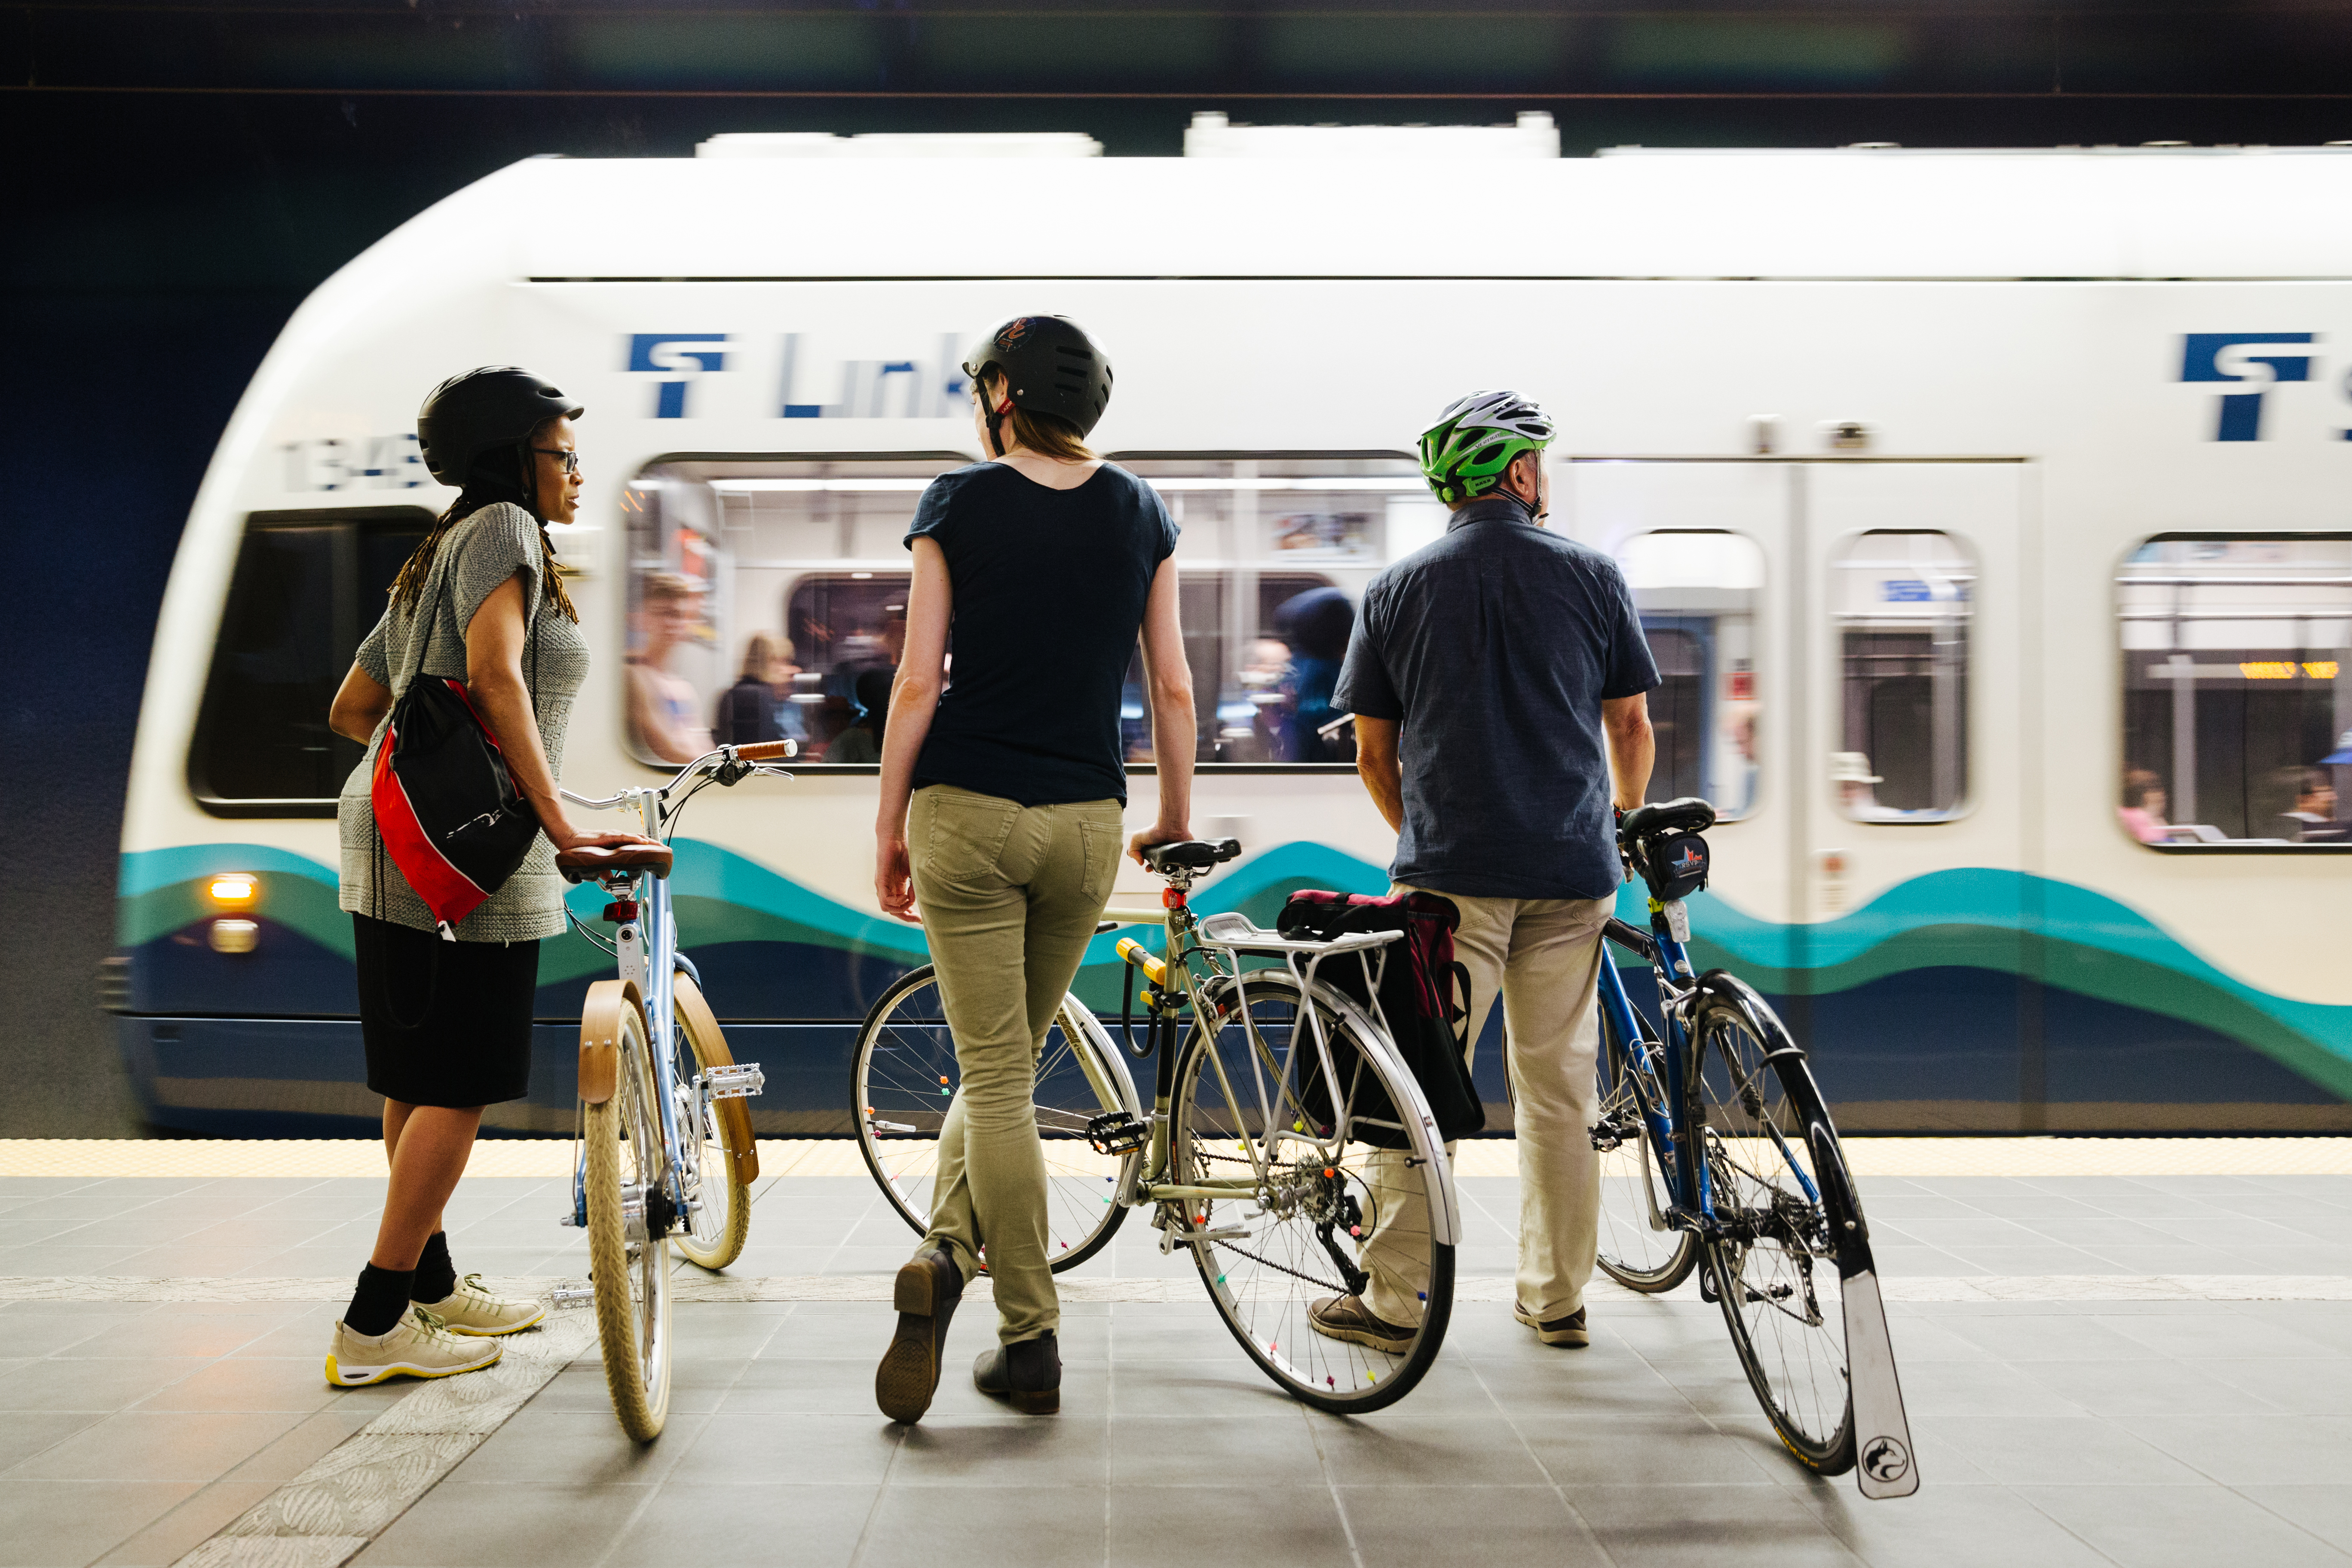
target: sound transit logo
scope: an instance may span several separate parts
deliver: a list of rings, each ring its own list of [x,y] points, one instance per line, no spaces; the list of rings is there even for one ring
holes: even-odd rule
[[[2309,352],[2282,351],[2280,345],[2308,345],[2317,342],[2316,334],[2309,332],[2274,332],[2267,333],[2185,333],[2180,380],[2185,383],[2237,383],[2246,389],[2221,394],[2214,441],[2241,442],[2260,440],[2266,394],[2274,385],[2312,380],[2313,355]]]

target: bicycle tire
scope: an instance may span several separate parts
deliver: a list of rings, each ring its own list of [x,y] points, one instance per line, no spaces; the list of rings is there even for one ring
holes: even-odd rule
[[[1330,1101],[1343,1110],[1376,1090],[1399,1109],[1406,1147],[1391,1152],[1348,1137],[1352,1120],[1343,1112],[1322,1135],[1340,1141],[1333,1150],[1300,1158],[1283,1152],[1297,1140],[1311,1098],[1297,1089],[1303,1074],[1322,1072],[1310,1031],[1296,1028],[1304,1010],[1299,982],[1281,971],[1250,973],[1243,989],[1264,1050],[1254,1047],[1231,982],[1213,986],[1202,997],[1214,1028],[1194,1025],[1176,1068],[1171,1144],[1171,1173],[1231,1176],[1254,1167],[1259,1184],[1247,1199],[1162,1203],[1154,1224],[1173,1230],[1186,1247],[1222,1320],[1252,1361],[1279,1386],[1309,1406],[1338,1414],[1363,1414],[1390,1405],[1412,1391],[1437,1358],[1451,1320],[1455,1265],[1455,1218],[1450,1165],[1418,1085],[1397,1062],[1371,1021],[1341,994],[1318,984],[1308,998],[1320,1011],[1349,1091]],[[1392,1236],[1426,1274],[1422,1320],[1401,1352],[1327,1337],[1309,1326],[1308,1308],[1321,1294],[1354,1295],[1335,1252],[1349,1250],[1338,1229],[1352,1218],[1367,1239],[1378,1226],[1382,1195],[1416,1184],[1431,1223]],[[1276,1089],[1254,1106],[1238,1068],[1259,1060]],[[1239,1242],[1218,1232],[1266,1221]]]
[[[736,1261],[746,1243],[751,1215],[750,1181],[757,1175],[757,1159],[748,1110],[742,1099],[718,1100],[698,1111],[688,1096],[681,1108],[681,1131],[698,1140],[697,1183],[701,1204],[689,1223],[672,1237],[681,1256],[702,1268],[717,1271]],[[682,1067],[689,1060],[698,1074],[734,1062],[723,1034],[694,980],[681,971],[674,975],[674,1026],[688,1048],[677,1054]]]
[[[1709,1280],[1752,1390],[1784,1446],[1802,1466],[1822,1476],[1840,1475],[1854,1466],[1855,1442],[1841,1281],[1871,1265],[1867,1235],[1831,1119],[1803,1057],[1769,1005],[1748,986],[1720,973],[1706,977],[1693,1014],[1694,1082],[1713,1211],[1718,1222],[1739,1234],[1710,1236],[1705,1245]]]
[[[1635,1011],[1636,1026],[1651,1049],[1644,1059],[1627,1047],[1606,1010],[1600,1010],[1599,1119],[1593,1130],[1601,1193],[1597,1263],[1612,1280],[1636,1292],[1660,1294],[1678,1288],[1697,1266],[1701,1246],[1695,1233],[1668,1227],[1664,1217],[1673,1194],[1645,1110],[1664,1114],[1668,1096],[1654,1067],[1663,1047],[1644,1016]]]
[[[938,1135],[959,1074],[950,1036],[938,1001],[935,970],[929,965],[913,970],[884,993],[861,1026],[851,1064],[851,1106],[861,1157],[895,1212],[918,1236],[928,1232]],[[1036,1109],[1048,1184],[1048,1257],[1055,1273],[1076,1268],[1107,1247],[1128,1213],[1117,1199],[1132,1179],[1140,1152],[1117,1157],[1098,1155],[1084,1141],[1084,1123],[1094,1115],[1122,1110],[1139,1119],[1142,1109],[1128,1070],[1089,1009],[1069,996],[1049,1034],[1037,1063]]]
[[[664,1163],[662,1131],[653,1099],[648,1036],[642,1013],[632,999],[619,996],[614,1042],[618,1058],[611,1098],[583,1108],[584,1181],[593,1295],[606,1381],[617,1418],[631,1439],[646,1443],[659,1435],[666,1422],[671,1373],[668,1247],[662,1241],[629,1237],[624,1192],[659,1193]],[[593,988],[585,1012],[596,1013],[596,991],[619,982],[604,982]]]

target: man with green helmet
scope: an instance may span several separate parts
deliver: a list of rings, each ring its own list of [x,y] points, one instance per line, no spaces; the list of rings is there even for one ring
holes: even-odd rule
[[[1419,442],[1423,477],[1453,513],[1444,536],[1391,565],[1368,588],[1332,702],[1356,718],[1360,773],[1381,813],[1399,834],[1393,890],[1440,893],[1460,910],[1454,952],[1470,973],[1472,1049],[1500,994],[1522,1188],[1516,1315],[1549,1345],[1589,1343],[1582,1292],[1595,1264],[1600,1173],[1589,1130],[1597,1119],[1594,1004],[1600,933],[1621,879],[1611,812],[1641,804],[1654,754],[1644,694],[1660,682],[1627,583],[1612,559],[1546,530],[1550,489],[1542,456],[1556,428],[1540,406],[1514,392],[1477,392],[1453,404]],[[1371,1279],[1363,1293],[1313,1302],[1309,1321],[1325,1336],[1401,1351],[1418,1322],[1423,1290],[1408,1249],[1382,1241],[1426,1226],[1417,1186],[1401,1168],[1374,1174],[1384,1199],[1361,1259]]]

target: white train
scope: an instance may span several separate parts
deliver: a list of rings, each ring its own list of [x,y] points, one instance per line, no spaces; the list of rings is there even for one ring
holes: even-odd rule
[[[427,387],[474,363],[522,363],[584,399],[585,520],[562,541],[597,661],[572,726],[566,782],[598,793],[650,773],[671,737],[630,732],[630,657],[681,699],[686,730],[712,722],[756,633],[782,658],[728,708],[824,745],[855,714],[858,670],[887,664],[907,521],[926,476],[977,456],[956,369],[959,344],[1011,313],[1067,313],[1108,348],[1119,379],[1096,442],[1160,486],[1181,522],[1188,634],[1202,703],[1199,826],[1247,847],[1203,900],[1265,912],[1292,886],[1379,887],[1393,845],[1344,762],[1310,762],[1316,648],[1349,613],[1331,604],[1444,527],[1405,454],[1433,412],[1466,389],[1517,386],[1559,416],[1554,525],[1625,561],[1665,671],[1658,794],[1705,793],[1725,806],[1699,947],[1784,1000],[1852,1130],[2335,1129],[2352,1127],[2352,966],[2344,965],[2352,637],[2352,155],[2328,149],[1622,153],[1570,161],[1537,116],[1496,132],[1252,134],[1205,124],[1185,159],[1060,159],[1078,144],[912,139],[721,141],[696,160],[526,161],[404,225],[324,284],[290,321],[226,429],[179,548],[144,698],[123,837],[115,1006],[126,1054],[155,1121],[201,1131],[320,1131],[368,1117],[331,813],[356,752],[324,729],[326,702],[411,540],[448,500],[417,464],[413,413]],[[683,935],[715,1003],[769,1071],[765,1130],[845,1131],[847,1023],[922,947],[870,900],[871,766],[816,763],[787,784],[712,793],[688,817],[677,877]],[[601,955],[572,937],[545,948],[538,1100],[493,1111],[495,1126],[555,1131],[571,1122],[567,1026]],[[1080,978],[1089,1001],[1116,1008],[1118,968],[1106,946]]]

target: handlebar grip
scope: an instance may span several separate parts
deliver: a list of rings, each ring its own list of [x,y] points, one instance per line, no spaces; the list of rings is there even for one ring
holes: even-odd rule
[[[786,739],[774,742],[739,745],[734,748],[735,756],[740,760],[752,762],[790,759],[796,756],[799,749],[796,741]]]

